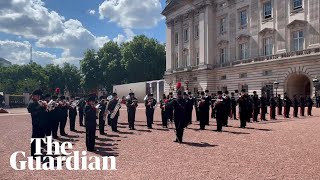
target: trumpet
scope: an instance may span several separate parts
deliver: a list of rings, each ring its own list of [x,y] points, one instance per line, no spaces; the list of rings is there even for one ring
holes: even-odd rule
[[[217,105],[221,104],[223,101],[223,99],[214,99],[215,101],[213,105],[213,109],[215,109]]]
[[[56,101],[50,100],[48,104],[48,105],[47,109],[49,112],[53,110],[59,105]]]

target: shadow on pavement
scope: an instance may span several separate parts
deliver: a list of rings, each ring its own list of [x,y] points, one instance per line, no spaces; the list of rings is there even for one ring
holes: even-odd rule
[[[208,143],[200,142],[202,143],[192,142],[185,142],[181,143],[189,146],[200,147],[215,147],[219,145],[212,145]]]

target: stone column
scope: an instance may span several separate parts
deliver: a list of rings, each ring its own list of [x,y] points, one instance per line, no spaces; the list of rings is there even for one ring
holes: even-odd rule
[[[203,65],[206,64],[206,33],[207,35],[206,28],[205,13],[205,9],[206,8],[202,7],[198,10],[200,10],[199,15],[199,65]]]
[[[195,66],[196,64],[195,60],[195,56],[194,53],[195,55],[194,43],[195,39],[194,32],[195,25],[194,24],[194,13],[192,10],[189,15],[190,17],[190,22],[189,27],[190,31],[189,38],[189,62],[190,62],[189,66]]]
[[[5,94],[4,96],[5,102],[5,107],[9,107],[9,94]]]
[[[28,105],[30,97],[30,94],[28,93],[23,93],[25,105]]]
[[[160,92],[159,81],[157,81],[157,102],[161,101],[160,100]]]
[[[174,33],[172,29],[173,27],[173,21],[171,20],[166,22],[167,27],[166,30],[166,70],[168,71],[172,70],[172,61],[173,63],[172,58],[173,58],[172,55],[172,51],[173,53],[172,49],[174,48],[172,48],[174,44],[173,36]]]
[[[179,16],[181,17],[178,17],[180,25],[179,23],[179,27],[178,35],[179,39],[178,46],[178,50],[179,60],[178,67],[181,68],[183,67],[183,45],[184,41],[183,34],[183,16]]]

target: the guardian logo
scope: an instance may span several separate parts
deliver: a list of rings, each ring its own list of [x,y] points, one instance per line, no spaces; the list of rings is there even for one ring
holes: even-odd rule
[[[60,142],[53,142],[51,136],[50,136],[46,138],[31,138],[31,144],[34,140],[36,144],[35,163],[34,162],[34,157],[25,157],[26,153],[22,151],[18,151],[12,154],[10,158],[10,164],[13,169],[18,170],[63,170],[63,165],[64,163],[67,170],[116,170],[116,158],[113,156],[109,156],[101,157],[93,156],[87,157],[87,151],[82,151],[80,156],[80,151],[72,151],[72,143],[68,142],[63,142],[60,146]],[[41,141],[43,141],[47,146],[45,155],[41,153]],[[17,162],[17,157],[21,156],[27,159]],[[52,151],[54,147],[54,152]],[[110,161],[110,166],[108,165]]]

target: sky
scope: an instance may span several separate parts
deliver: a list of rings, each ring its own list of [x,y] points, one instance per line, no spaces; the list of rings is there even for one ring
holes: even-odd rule
[[[79,66],[79,62],[83,57],[83,53],[88,49],[94,49],[98,50],[105,43],[111,40],[120,43],[130,41],[136,35],[143,34],[151,38],[156,38],[160,43],[165,43],[165,18],[160,14],[165,6],[165,0],[0,0],[0,57],[4,58],[15,64],[27,64],[30,60],[30,46],[33,50],[32,57],[33,61],[41,65],[52,64],[62,64],[66,62]]]

